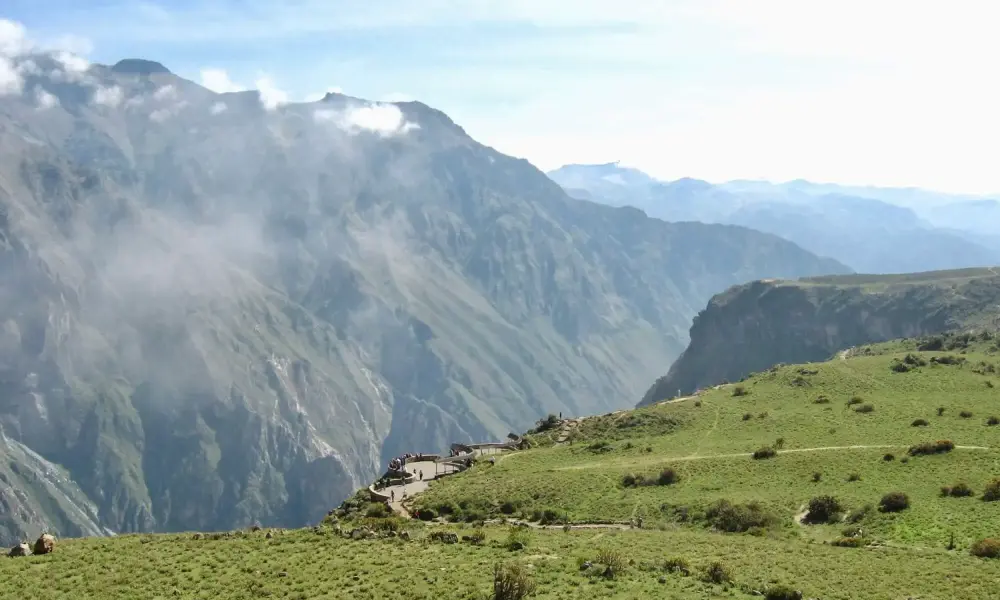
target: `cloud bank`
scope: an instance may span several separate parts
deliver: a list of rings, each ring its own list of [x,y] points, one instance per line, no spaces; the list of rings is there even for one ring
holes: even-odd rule
[[[314,119],[320,123],[330,123],[347,132],[353,134],[364,132],[371,132],[386,137],[403,134],[415,129],[419,129],[419,125],[406,120],[400,108],[392,104],[377,103],[350,107],[343,109],[316,109],[313,113]]]

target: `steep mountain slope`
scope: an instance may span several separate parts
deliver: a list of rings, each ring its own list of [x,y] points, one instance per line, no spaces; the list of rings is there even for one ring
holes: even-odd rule
[[[821,256],[830,256],[860,272],[897,273],[994,265],[1000,262],[1000,251],[972,228],[943,229],[919,217],[913,209],[860,194],[868,188],[844,188],[799,182],[775,185],[764,182],[735,182],[718,186],[690,178],[667,183],[643,177],[641,172],[610,165],[567,165],[548,174],[574,197],[585,197],[617,206],[631,205],[642,209],[652,216],[672,221],[695,221],[741,225],[783,237]],[[934,208],[935,223],[968,224],[967,211],[957,204]],[[991,223],[984,211],[983,223]]]
[[[647,391],[639,405],[644,405],[728,381],[736,381],[750,373],[763,370],[779,363],[798,363],[822,360],[841,350],[862,344],[966,328],[1000,329],[1000,273],[993,268],[888,276],[853,275],[837,277],[809,278],[796,282],[781,281],[755,282],[735,287],[715,297],[695,319],[691,331],[691,343],[666,374]]]
[[[575,201],[531,165],[477,144],[445,115],[420,103],[373,104],[334,93],[314,104],[287,104],[260,92],[216,95],[150,61],[128,60],[109,68],[62,55],[19,55],[11,59],[22,80],[20,89],[0,98],[0,418],[11,471],[0,490],[22,491],[0,526],[3,541],[46,525],[61,534],[229,528],[254,522],[293,525],[314,521],[403,451],[438,451],[454,441],[502,437],[551,411],[581,414],[624,406],[683,349],[689,320],[711,295],[746,280],[848,271],[779,238],[736,227],[663,223],[638,212]]]

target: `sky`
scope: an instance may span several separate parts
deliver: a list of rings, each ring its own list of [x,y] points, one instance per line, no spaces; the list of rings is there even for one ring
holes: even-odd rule
[[[316,99],[329,89],[372,100],[418,100],[446,112],[475,139],[548,170],[564,164],[620,161],[663,179],[693,177],[719,182],[733,179],[808,180],[849,184],[920,187],[962,193],[999,193],[1000,177],[993,148],[1000,138],[1000,85],[995,62],[1000,53],[1000,37],[995,33],[1000,4],[986,0],[361,0],[163,0],[1,0],[0,18],[20,23],[38,44],[69,49],[95,62],[112,63],[129,56],[158,60],[177,74],[217,90],[267,87],[294,100]]]

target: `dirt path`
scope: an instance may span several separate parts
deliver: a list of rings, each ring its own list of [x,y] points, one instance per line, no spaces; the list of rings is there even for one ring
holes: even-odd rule
[[[570,419],[564,420],[555,443],[557,444],[564,444],[572,433],[572,430],[576,428],[583,420],[583,418],[576,418],[574,419]]]
[[[692,455],[677,457],[651,457],[642,461],[638,461],[620,465],[624,467],[634,466],[639,464],[675,462],[727,458],[750,457],[753,453],[746,452],[742,453],[734,453],[707,455]],[[777,454],[844,450],[886,449],[897,448],[908,448],[910,445],[892,444],[868,445],[834,446],[781,450]],[[554,468],[555,471],[581,470],[615,465],[607,462],[600,462]],[[966,446],[958,445],[954,449],[969,450],[990,450],[993,448],[982,446]]]

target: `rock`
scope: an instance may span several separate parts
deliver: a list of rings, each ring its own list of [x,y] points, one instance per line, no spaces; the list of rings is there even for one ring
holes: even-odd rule
[[[403,540],[405,541],[409,541],[410,540],[410,536],[409,532],[404,530],[404,531],[400,532],[398,537]]]
[[[262,528],[260,525],[255,523],[255,524],[251,526],[250,531],[253,532],[257,532],[261,530]]]
[[[367,529],[361,528],[355,528],[350,532],[349,536],[351,539],[358,540],[368,539],[374,537],[375,537],[375,533]]]
[[[524,544],[522,542],[518,541],[513,541],[509,546],[510,549],[514,551],[521,550],[524,548]]]
[[[37,555],[42,555],[50,553],[54,551],[55,543],[55,537],[49,534],[42,534],[36,541],[32,552]]]
[[[9,557],[14,557],[27,556],[31,554],[30,546],[26,543],[21,543],[11,548],[8,554]]]
[[[580,570],[583,571],[591,568],[593,564],[589,561],[584,561],[580,566]]]

